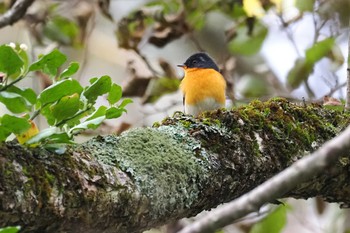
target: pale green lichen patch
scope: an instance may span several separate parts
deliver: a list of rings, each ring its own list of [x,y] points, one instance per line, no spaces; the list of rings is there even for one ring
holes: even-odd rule
[[[118,137],[110,136],[96,138],[95,140],[103,140],[106,146],[98,152],[98,158],[97,159],[105,163],[118,165],[120,169],[129,174],[134,181],[142,195],[146,195],[151,201],[150,205],[156,215],[161,216],[177,209],[182,209],[189,208],[193,202],[197,200],[204,179],[206,175],[205,167],[202,163],[206,163],[205,159],[194,156],[194,148],[201,146],[194,139],[190,139],[181,128],[162,126],[158,128],[140,128],[131,130]]]

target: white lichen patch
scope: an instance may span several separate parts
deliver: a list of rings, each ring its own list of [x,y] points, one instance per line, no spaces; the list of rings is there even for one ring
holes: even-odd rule
[[[264,151],[264,147],[262,143],[263,141],[263,140],[257,132],[254,132],[254,135],[256,140],[258,144],[259,150],[261,153]]]

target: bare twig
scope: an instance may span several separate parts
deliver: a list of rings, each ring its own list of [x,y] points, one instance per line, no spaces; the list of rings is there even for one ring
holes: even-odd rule
[[[313,41],[312,43],[315,44],[318,40],[321,31],[328,21],[328,19],[324,19],[319,25],[318,22],[316,18],[316,14],[314,11],[312,14],[313,23],[315,32],[314,34]]]
[[[193,34],[193,32],[190,32],[188,35],[190,40],[192,41],[198,51],[205,51],[202,46],[201,46],[199,41],[197,40]]]
[[[280,20],[282,25],[283,25],[284,30],[288,39],[291,43],[295,50],[298,56],[298,57],[302,57],[297,44],[294,38],[294,35],[290,28],[288,23],[286,22],[281,14],[278,15],[278,16]],[[305,88],[309,98],[311,98],[315,97],[315,95],[313,91],[309,85],[308,80],[305,80],[304,82]]]
[[[330,91],[326,94],[324,95],[328,96],[331,96],[337,91],[341,89],[347,85],[347,83],[345,82],[341,84],[339,84],[331,88]],[[322,97],[314,101],[317,102],[321,102],[323,99],[323,95]]]
[[[326,143],[319,149],[311,155],[304,158],[296,162],[291,166],[256,188],[237,199],[216,209],[205,215],[190,225],[181,230],[180,233],[208,233],[232,223],[237,219],[242,217],[251,212],[258,211],[260,207],[266,203],[282,196],[287,192],[303,182],[310,179],[325,169],[338,159],[340,155],[348,154],[350,147],[350,127],[347,127],[343,133]]]
[[[349,31],[348,48],[348,57],[347,62],[348,60],[347,75],[347,86],[346,99],[346,103],[345,108],[348,112],[350,109],[350,19],[349,21]]]
[[[3,91],[4,91],[18,82],[25,78],[26,75],[23,75],[19,77],[10,83],[6,85],[4,85],[4,86],[0,88],[0,92]]]
[[[163,75],[161,74],[156,70],[154,69],[148,59],[142,54],[141,53],[139,49],[135,48],[133,49],[136,54],[143,60],[147,67],[152,73],[155,77],[160,77]]]
[[[303,81],[305,82],[304,83],[306,92],[307,93],[309,98],[314,98],[315,96],[314,92],[311,88],[308,82],[308,79],[307,79]]]
[[[300,56],[301,58],[301,54],[300,52],[298,46],[295,41],[294,38],[293,33],[290,28],[289,25],[290,24],[286,22],[281,14],[278,14],[278,17],[282,25],[288,39],[291,43],[295,50],[299,58]]]
[[[17,0],[11,8],[12,9],[10,9],[2,15],[0,17],[0,28],[10,25],[20,20],[25,14],[27,10],[35,0]]]

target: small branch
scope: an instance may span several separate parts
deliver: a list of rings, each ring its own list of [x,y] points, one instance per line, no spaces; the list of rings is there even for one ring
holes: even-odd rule
[[[337,91],[341,89],[347,85],[347,83],[345,82],[341,84],[339,84],[331,88],[330,91],[326,94],[324,95],[327,96],[331,96]],[[319,102],[323,101],[323,95],[322,97],[316,100],[315,101],[315,102]]]
[[[74,115],[59,122],[55,125],[56,127],[60,127],[66,123],[70,120],[71,120],[91,110],[91,107],[86,108],[88,109],[81,110]]]
[[[305,80],[304,83],[306,91],[306,94],[307,92],[309,98],[314,98],[315,96],[314,92],[311,88],[308,82],[308,80]]]
[[[350,148],[350,126],[344,132],[327,143],[311,155],[304,158],[296,162],[290,167],[270,179],[251,191],[237,199],[214,210],[200,218],[190,225],[181,230],[180,233],[208,233],[232,223],[237,219],[242,217],[251,212],[258,211],[260,207],[266,203],[282,196],[299,184],[312,178],[336,161],[340,155],[346,154]]]
[[[298,57],[302,57],[301,53],[298,48],[298,46],[294,38],[294,36],[292,32],[289,27],[289,24],[286,23],[282,15],[278,15],[282,25],[283,25],[286,35],[288,39],[291,43],[295,50]],[[307,94],[309,98],[313,98],[315,95],[313,91],[309,85],[307,80],[305,80],[304,83],[306,91]]]
[[[288,39],[291,43],[295,50],[299,58],[300,56],[301,58],[301,54],[300,52],[297,44],[294,39],[293,33],[290,29],[289,27],[289,23],[286,22],[281,14],[278,14],[278,18],[279,18],[281,23],[283,27],[285,32]]]
[[[135,49],[133,49],[144,62],[149,70],[150,70],[155,77],[159,77],[162,75],[159,72],[154,69],[146,57],[143,55],[141,53],[136,47]]]
[[[350,19],[349,21],[349,31],[348,48],[348,57],[347,62],[348,60],[347,75],[347,87],[346,98],[346,102],[345,109],[349,111],[350,109]]]
[[[18,82],[25,78],[26,75],[23,75],[19,77],[10,83],[6,85],[1,88],[0,87],[0,92],[3,91],[4,91]]]
[[[0,17],[0,28],[10,25],[11,25],[20,20],[25,14],[27,10],[32,4],[35,0],[17,0],[13,6],[6,12],[2,15]]]
[[[189,32],[189,36],[188,34],[190,40],[192,41],[198,51],[205,51],[193,34],[193,32],[191,32],[190,34]]]
[[[326,19],[324,19],[318,26],[318,22],[317,21],[315,12],[313,12],[312,15],[313,23],[315,32],[314,35],[312,44],[315,44],[317,42],[320,35],[320,32],[324,26],[325,26],[328,20]]]

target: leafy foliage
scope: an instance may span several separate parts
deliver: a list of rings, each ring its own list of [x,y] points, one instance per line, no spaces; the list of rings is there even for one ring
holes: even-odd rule
[[[22,114],[22,116],[18,116],[7,114],[0,117],[0,141],[6,140],[12,133],[17,135],[18,140],[22,143],[33,144],[38,145],[36,143],[51,144],[72,143],[74,135],[79,134],[82,130],[91,129],[95,129],[106,119],[111,119],[120,117],[126,111],[125,106],[133,101],[129,99],[125,99],[118,104],[122,97],[122,90],[120,86],[113,83],[109,76],[95,77],[90,80],[90,85],[84,87],[76,80],[71,77],[79,70],[79,64],[75,62],[70,63],[68,67],[59,73],[59,69],[67,59],[66,56],[56,49],[47,54],[40,57],[39,60],[29,65],[24,59],[23,51],[17,46],[14,48],[8,45],[2,45],[0,48],[0,71],[4,73],[5,77],[2,83],[0,83],[0,101],[6,106],[8,110],[14,114]],[[39,71],[47,74],[53,79],[53,84],[45,89],[38,96],[31,88],[21,88],[14,85],[26,77],[29,71]],[[43,115],[51,127],[39,132],[32,120],[39,114]],[[106,94],[110,106],[101,106],[96,110],[94,106],[97,99]],[[10,78],[15,79],[9,83]],[[19,74],[14,77],[13,74]]]
[[[330,37],[316,43],[311,47],[305,51],[305,58],[299,58],[295,61],[295,65],[290,71],[287,79],[289,85],[293,88],[299,87],[302,82],[307,80],[309,76],[313,71],[315,64],[323,58],[327,58],[328,57],[336,63],[339,59],[342,60],[342,56],[338,57],[336,53],[337,49],[334,38]]]
[[[257,53],[260,49],[267,35],[268,31],[266,27],[262,24],[261,23],[257,23],[254,25],[254,29],[250,35],[248,32],[248,30],[245,24],[240,24],[237,29],[237,35],[229,44],[229,48],[232,53],[234,53],[242,55],[252,55]]]
[[[283,229],[286,224],[287,220],[286,216],[287,214],[288,206],[281,205],[277,208],[261,221],[254,225],[250,232],[251,233],[280,233]]]

